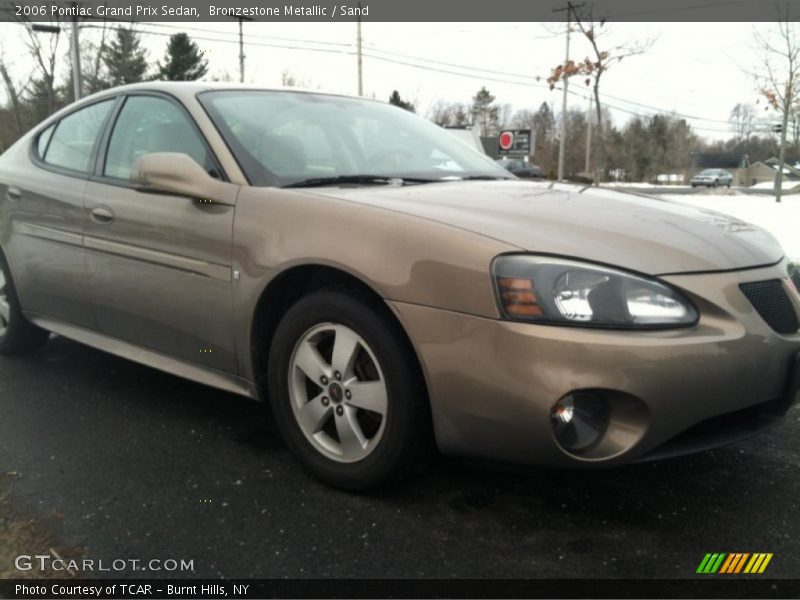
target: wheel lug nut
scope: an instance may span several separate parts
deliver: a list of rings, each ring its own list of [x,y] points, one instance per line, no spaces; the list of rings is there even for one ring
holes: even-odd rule
[[[328,383],[328,379],[325,375],[321,376],[320,380],[323,385],[327,385]]]
[[[346,390],[345,392],[345,396],[347,400],[351,399],[352,395],[351,391],[350,390]]]
[[[342,406],[337,406],[336,410],[336,414],[339,416],[342,416],[344,412],[344,410]]]
[[[323,396],[322,401],[323,406],[328,406],[330,401],[328,397],[324,397]]]
[[[335,379],[337,380],[341,380],[342,378],[342,376],[340,372],[336,371],[334,374]]]

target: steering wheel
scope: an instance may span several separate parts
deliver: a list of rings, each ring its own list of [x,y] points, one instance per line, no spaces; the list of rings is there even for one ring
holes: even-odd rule
[[[370,156],[367,160],[367,166],[371,169],[375,168],[386,163],[392,158],[393,163],[390,166],[398,166],[403,159],[414,159],[414,153],[407,149],[399,146],[391,146],[379,150]]]

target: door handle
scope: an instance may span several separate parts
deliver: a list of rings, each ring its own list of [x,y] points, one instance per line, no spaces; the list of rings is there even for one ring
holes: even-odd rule
[[[110,209],[102,207],[95,207],[90,212],[92,220],[98,223],[104,224],[111,223],[114,219],[114,213]]]
[[[6,189],[6,194],[9,200],[17,200],[21,199],[22,195],[20,188],[13,186],[11,186]]]

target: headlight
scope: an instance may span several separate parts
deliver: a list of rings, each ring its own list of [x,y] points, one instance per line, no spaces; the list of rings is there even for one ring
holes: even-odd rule
[[[660,282],[603,266],[550,257],[527,255],[504,255],[496,258],[492,267],[498,302],[502,313],[507,319],[544,323],[591,327],[638,329],[690,326],[698,321],[698,313],[689,300],[676,290]]]

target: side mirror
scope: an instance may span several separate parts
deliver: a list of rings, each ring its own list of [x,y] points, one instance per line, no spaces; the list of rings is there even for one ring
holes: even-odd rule
[[[183,153],[152,153],[141,156],[134,162],[131,172],[130,179],[137,190],[142,192],[167,194],[190,197],[199,201],[234,206],[239,186],[213,179],[195,160]]]

